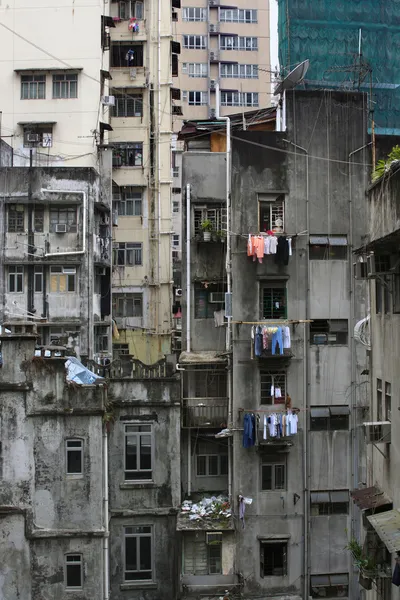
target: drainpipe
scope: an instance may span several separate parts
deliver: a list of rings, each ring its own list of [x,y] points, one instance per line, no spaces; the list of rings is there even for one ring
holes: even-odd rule
[[[157,86],[158,90],[157,99],[157,108],[158,112],[157,127],[157,162],[158,206],[158,292],[157,313],[158,317],[157,322],[157,331],[160,332],[160,319],[161,297],[161,216],[161,0],[158,0],[158,18],[157,41],[158,68],[157,71]]]
[[[108,441],[107,424],[104,424],[103,429],[103,467],[104,471],[103,475],[104,487],[104,499],[103,503],[104,519],[103,555],[103,565],[104,571],[103,575],[104,595],[104,600],[109,600],[109,504],[108,481]]]
[[[303,493],[304,511],[304,561],[303,563],[304,577],[303,587],[305,600],[309,598],[309,542],[310,528],[309,505],[309,446],[309,442],[308,433],[309,423],[308,380],[308,352],[306,323],[304,324],[303,339],[303,398],[304,420],[303,459],[303,467],[304,489]],[[306,221],[307,241],[309,238],[309,157],[307,149],[289,140],[283,140],[294,147],[304,152],[306,159]],[[308,253],[309,245],[307,242],[306,255],[307,285],[305,308],[305,320],[309,320],[310,290],[310,282],[309,259]]]
[[[191,197],[190,188],[190,184],[187,184],[186,189],[186,351],[189,352],[191,351],[191,283],[191,255],[190,236],[191,224],[190,201]]]
[[[227,231],[226,240],[227,240],[226,259],[227,293],[231,295],[232,287],[231,250],[231,122],[229,117],[224,117],[220,116],[220,94],[219,83],[216,86],[216,120],[226,122],[226,202],[227,224]],[[230,314],[227,318],[226,345],[226,350],[228,354],[228,382],[227,386],[228,404],[228,427],[232,426],[233,417],[232,378],[232,358],[231,354],[232,336],[232,317]],[[232,439],[228,438],[229,449],[228,460],[228,491],[229,501],[232,502],[233,456]]]
[[[83,241],[82,246],[82,250],[77,251],[73,251],[52,253],[45,253],[44,257],[56,257],[60,256],[81,255],[85,254],[86,250],[86,243],[87,221],[88,216],[87,213],[87,195],[85,191],[74,191],[76,190],[71,191],[51,190],[42,188],[40,193],[66,194],[76,193],[77,194],[81,194],[83,199],[83,213],[82,218],[83,222],[82,233]]]

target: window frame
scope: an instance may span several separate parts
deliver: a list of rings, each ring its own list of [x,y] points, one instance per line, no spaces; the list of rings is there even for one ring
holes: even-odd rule
[[[261,456],[260,465],[260,484],[259,486],[260,492],[281,492],[287,490],[287,457],[284,455],[270,455],[266,454]],[[271,487],[264,487],[264,479],[263,472],[266,467],[271,468],[271,474],[270,478],[271,482]],[[281,485],[277,485],[277,481],[280,477],[283,482]],[[281,475],[278,474],[279,470],[281,471]]]
[[[225,308],[225,300],[222,302],[210,302],[210,294],[215,293],[226,293],[226,285],[222,282],[218,282],[205,288],[199,284],[194,286],[194,319],[210,319],[214,318],[214,312],[218,312]],[[222,287],[224,291],[220,291]],[[212,288],[219,288],[217,289],[209,289]],[[202,309],[202,304],[204,305]]]
[[[65,474],[69,477],[81,478],[84,473],[84,443],[83,439],[79,438],[69,438],[65,440],[66,466]],[[69,458],[72,453],[79,454],[80,466],[80,471],[69,471]],[[75,446],[70,444],[76,444]]]
[[[182,7],[182,22],[203,22],[207,20],[207,9],[200,7]],[[190,11],[194,11],[191,17],[190,15]]]
[[[25,233],[25,206],[22,204],[9,204],[7,211],[7,233]]]
[[[49,213],[49,233],[56,233],[56,226],[60,224],[66,224],[67,233],[77,233],[78,229],[78,211],[76,206],[51,206]],[[66,219],[61,218],[64,214]]]
[[[253,64],[225,63],[221,63],[220,68],[220,77],[230,79],[258,79],[258,64]]]
[[[126,143],[116,144],[114,148],[113,155],[113,168],[143,168],[143,142],[128,142]],[[128,154],[132,151],[132,155]]]
[[[224,477],[228,475],[228,445],[220,445],[207,440],[197,440],[197,444],[195,441],[195,469],[196,477],[200,478],[215,477]],[[202,461],[204,464],[204,468],[199,468]],[[216,469],[213,468],[212,463],[213,461],[215,463]],[[222,447],[225,451],[221,451]]]
[[[21,100],[42,100],[46,99],[46,75],[40,74],[36,74],[32,73],[32,74],[21,75]]]
[[[270,230],[279,232],[285,230],[285,198],[283,194],[279,194],[273,200],[269,194],[264,194],[260,193],[258,196],[258,207],[259,231],[266,231]]]
[[[143,189],[135,186],[123,186],[113,190],[113,203],[115,203],[118,216],[125,217],[139,217],[143,216],[142,212],[143,208]],[[138,190],[140,191],[133,191]]]
[[[272,320],[280,320],[284,321],[288,318],[287,305],[288,298],[287,285],[287,280],[267,280],[260,282],[260,319],[265,321]],[[269,300],[270,304],[270,311],[266,311],[266,305]],[[266,292],[269,292],[270,299],[266,298]],[[277,301],[280,304],[278,308],[276,305]]]
[[[208,67],[208,63],[200,63],[189,62],[183,64],[187,65],[185,71],[182,64],[182,72],[186,73],[190,78],[207,78],[209,72]]]
[[[310,346],[348,346],[349,338],[348,319],[315,319],[310,324]],[[315,336],[326,336],[326,342],[315,342]],[[340,324],[344,325],[347,322],[347,329],[340,329]],[[335,341],[333,340],[333,336],[335,336]]]
[[[268,577],[283,577],[287,576],[288,572],[288,539],[273,539],[275,540],[260,539],[260,545],[259,549],[260,555],[260,576],[262,579]],[[276,551],[276,546],[281,546],[282,554],[282,562],[281,573],[271,572],[273,573],[266,573],[265,571],[266,567],[265,562],[265,551],[268,547],[272,555],[272,559],[276,556],[277,552]]]
[[[135,18],[138,20],[143,20],[144,16],[144,3],[140,1],[134,0],[128,0],[124,1],[120,1],[118,8],[118,15],[121,20],[128,20],[131,18]],[[125,12],[121,9],[123,5],[127,11]],[[140,10],[136,10],[140,4],[141,7]]]
[[[143,292],[134,292],[132,293],[119,293],[113,294],[113,313],[116,318],[143,318]],[[136,307],[135,306],[135,301],[139,301],[140,307],[139,314],[127,314],[127,305],[130,300],[132,300],[132,308]],[[119,308],[122,304],[122,315]]]
[[[152,423],[130,422],[124,422],[124,460],[123,464],[124,470],[124,479],[125,483],[135,483],[152,482],[154,475],[154,427]],[[142,449],[141,437],[150,437],[150,469],[142,468],[141,467],[142,454],[136,450],[136,469],[127,469],[127,451],[128,445],[127,438],[130,437],[135,437],[140,443],[136,442],[136,448]],[[128,427],[134,427],[139,429],[147,426],[148,430],[128,432]],[[138,474],[136,477],[127,477],[127,473]]]
[[[314,595],[313,589],[318,588],[333,588],[331,593],[325,591],[325,598],[338,598],[338,587],[342,593],[341,593],[340,597],[348,596],[349,586],[349,573],[336,573],[334,574],[320,574],[310,575],[310,593],[312,598],[320,598],[320,595]],[[339,584],[332,583],[332,578],[347,576],[347,583]],[[321,580],[325,579],[327,583],[317,583],[317,578]],[[314,586],[313,583],[313,577],[314,579]]]
[[[44,289],[44,267],[35,265],[34,268],[34,293],[43,293]]]
[[[348,242],[347,235],[329,235],[322,234],[318,235],[310,235],[309,250],[309,260],[331,260],[348,261]]]
[[[120,267],[129,267],[133,268],[137,266],[143,266],[143,242],[117,242],[117,247],[114,248],[114,256],[113,265]]]
[[[392,398],[391,383],[386,381],[385,382],[385,401],[384,408],[385,420],[387,421],[391,421],[391,414]]]
[[[123,562],[124,568],[123,579],[123,583],[138,583],[143,582],[144,584],[154,581],[154,567],[155,569],[154,560],[154,529],[153,525],[142,524],[144,525],[125,525],[123,532]],[[127,539],[136,539],[136,566],[139,566],[139,569],[131,570],[127,570]],[[141,550],[140,539],[150,539],[150,569],[140,569],[140,563],[142,562],[141,555]],[[127,577],[127,573],[150,573],[150,577],[144,578],[139,578]],[[127,530],[136,530],[143,529],[147,528],[151,531],[141,532],[139,531],[128,533]]]
[[[114,118],[143,118],[143,93],[136,91],[128,94],[128,89],[126,89],[124,94],[119,91],[112,90],[113,94],[115,97],[115,104],[112,108],[111,115]]]
[[[77,285],[77,271],[76,267],[55,265],[51,265],[49,275],[49,288],[48,292],[52,294],[59,294],[70,293],[75,294],[78,292]],[[60,289],[61,285],[61,278],[65,276],[65,289]],[[52,289],[54,288],[53,281],[56,281],[56,285],[57,289]]]
[[[287,393],[287,371],[272,371],[264,369],[260,369],[260,405],[277,405],[284,404]],[[280,399],[262,392],[263,390],[267,391],[272,386],[281,388],[282,397]],[[272,381],[265,381],[265,378],[270,378]]]
[[[257,9],[227,9],[219,8],[219,21],[226,23],[244,23],[248,24],[253,23],[258,23],[258,18]],[[248,15],[245,13],[251,13]]]
[[[325,405],[323,406],[312,406],[310,409],[310,432],[331,431],[349,431],[350,417],[350,411],[348,405]],[[311,414],[315,411],[319,411],[321,413],[325,413],[324,415],[314,416]],[[335,409],[339,409],[343,411],[342,413],[334,413]],[[340,427],[337,425],[343,425]]]
[[[78,73],[56,73],[52,75],[52,99],[78,99]],[[56,91],[58,87],[58,93]]]
[[[73,591],[75,590],[79,590],[83,589],[83,577],[84,573],[83,568],[83,557],[82,553],[76,552],[70,552],[64,555],[64,577],[65,589]],[[80,570],[80,586],[74,586],[68,585],[68,566],[72,567],[79,566]],[[68,557],[79,557],[79,561],[71,561],[68,564]]]
[[[23,265],[10,265],[8,268],[8,293],[24,293],[25,273]],[[12,278],[14,281],[13,285],[11,285]],[[20,282],[20,285],[17,284]],[[14,289],[10,289],[13,287]]]
[[[43,206],[36,206],[36,204],[34,208],[33,227],[34,233],[44,233],[44,228],[45,210]]]
[[[258,36],[250,36],[220,35],[219,42],[219,49],[222,51],[258,51]],[[231,42],[227,43],[230,38]]]
[[[203,106],[208,104],[208,101],[209,95],[207,91],[200,91],[197,90],[193,91],[188,91],[188,105],[191,106]]]
[[[226,206],[194,205],[192,212],[192,226],[193,236],[203,235],[202,234],[201,222],[205,220],[210,220],[212,223],[214,231],[227,231],[227,215]]]
[[[184,537],[183,546],[183,573],[186,575],[201,575],[206,577],[216,575],[222,574],[222,548],[223,542],[215,544],[207,543],[206,536],[206,531],[202,531],[201,539],[196,539],[193,534],[193,532],[187,532]],[[189,552],[189,547],[192,554],[193,568],[194,574],[187,567],[186,559]],[[213,569],[211,565],[211,560],[219,560],[220,569]],[[210,548],[214,549],[219,548],[219,557],[212,557],[211,554]],[[203,568],[200,567],[202,560],[204,561]]]
[[[342,515],[349,515],[350,501],[349,490],[343,490],[319,490],[317,491],[311,490],[310,495],[310,516],[313,517],[325,516]],[[347,494],[347,501],[334,501],[335,494],[339,494]],[[313,501],[313,496],[318,496],[319,494],[320,498],[315,499],[319,501]]]
[[[191,34],[183,34],[183,48],[187,49],[202,50],[207,50],[207,35]]]

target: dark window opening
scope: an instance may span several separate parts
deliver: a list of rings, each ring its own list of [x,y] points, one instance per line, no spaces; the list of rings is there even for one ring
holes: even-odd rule
[[[311,407],[310,414],[311,418],[310,427],[311,431],[325,431],[348,430],[349,426],[349,407],[345,405],[336,405],[330,406]]]
[[[285,283],[277,282],[272,282],[263,285],[261,289],[261,319],[273,319],[271,320],[280,319],[287,319],[287,292]]]
[[[21,233],[25,231],[25,209],[24,205],[10,205],[8,209],[8,232],[12,232],[14,233],[21,232]]]
[[[336,598],[347,597],[349,589],[348,584],[349,578],[347,573],[342,574],[322,575],[321,574],[315,575],[311,575],[310,580],[310,590],[312,598]]]
[[[310,237],[309,256],[310,260],[346,260],[348,255],[347,250],[347,236],[337,236],[312,235]]]
[[[139,143],[132,143],[120,144],[114,148],[113,153],[113,168],[122,167],[138,167],[143,166],[143,143],[141,142]]]
[[[224,309],[225,305],[225,298],[226,286],[223,282],[216,284],[209,284],[207,288],[199,284],[195,285],[194,296],[195,303],[194,318],[197,319],[214,318],[214,312],[218,312]]]
[[[261,491],[267,491],[284,490],[286,487],[286,457],[281,455],[268,455],[261,458]]]
[[[125,581],[147,581],[152,580],[152,530],[151,526],[137,526],[135,527],[125,527],[125,562],[124,577]]]
[[[349,494],[348,490],[336,490],[334,491],[312,491],[310,495],[311,507],[311,516],[325,516],[343,514],[348,514],[349,510]]]
[[[66,588],[77,589],[82,587],[82,554],[70,554],[65,556],[65,568],[66,572],[65,574]]]
[[[260,541],[260,576],[263,578],[269,576],[283,576],[287,575],[287,542],[274,542]]]
[[[115,104],[112,110],[112,117],[143,117],[143,94],[130,92],[128,88],[124,92],[112,90],[115,100]]]
[[[113,41],[111,46],[110,61],[110,67],[143,67],[143,45],[123,42],[115,42]]]
[[[125,425],[125,481],[144,480],[152,480],[152,425]]]
[[[347,345],[348,341],[348,321],[344,319],[323,320],[319,319],[310,323],[310,343],[313,345]]]

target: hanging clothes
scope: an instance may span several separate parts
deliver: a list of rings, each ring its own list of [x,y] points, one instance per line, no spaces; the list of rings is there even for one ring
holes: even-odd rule
[[[290,349],[291,347],[291,339],[290,328],[289,326],[285,326],[282,328],[283,338],[283,348],[286,349]]]
[[[249,448],[255,445],[255,437],[256,432],[255,425],[255,418],[254,414],[246,413],[244,416],[244,421],[243,438],[242,442],[244,448]]]
[[[239,496],[239,518],[242,523],[242,527],[244,530],[245,526],[245,504],[244,497],[240,495]]]
[[[287,238],[284,236],[279,236],[277,243],[277,247],[275,259],[275,263],[281,266],[287,266],[289,262],[289,244]]]
[[[272,355],[276,355],[276,345],[278,345],[280,353],[280,356],[284,354],[283,346],[282,327],[277,327],[277,328],[272,337]]]
[[[254,348],[255,352],[255,356],[259,357],[262,355],[263,349],[263,337],[262,330],[261,326],[257,326],[255,330]]]

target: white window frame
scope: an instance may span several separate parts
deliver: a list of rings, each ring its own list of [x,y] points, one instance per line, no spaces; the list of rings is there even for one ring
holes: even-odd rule
[[[183,48],[188,49],[207,49],[207,36],[203,35],[185,34],[183,37]]]
[[[193,224],[192,228],[194,236],[202,234],[201,221],[210,220],[213,225],[213,231],[227,231],[227,218],[226,207],[222,206],[213,208],[210,206],[199,206],[197,205],[193,207]]]
[[[79,438],[70,438],[65,440],[66,460],[66,475],[74,477],[81,477],[83,474],[83,467],[84,469],[83,460],[83,440]],[[76,453],[80,455],[80,471],[69,471],[68,464],[69,454]]]
[[[123,94],[119,91],[114,93],[115,99],[115,105],[112,109],[112,118],[141,118],[143,115],[143,94],[140,92],[129,92],[126,90]]]
[[[180,202],[178,201],[173,201],[172,204],[172,212],[176,214],[180,212]]]
[[[68,267],[56,265],[50,266],[49,287],[49,293],[62,293],[62,294],[66,293],[77,294],[77,271],[76,267]],[[64,290],[60,290],[61,277],[65,277],[66,289]],[[57,289],[55,290],[52,289],[52,277],[56,278],[57,285]],[[68,289],[72,280],[73,282],[73,289]]]
[[[190,78],[204,78],[208,77],[208,63],[186,63],[187,67],[187,72]]]
[[[40,74],[29,74],[27,75],[21,75],[21,100],[41,100],[46,99],[46,75]]]
[[[281,492],[287,489],[288,474],[287,473],[287,458],[284,454],[282,457],[270,456],[272,457],[265,456],[261,458],[260,481],[260,492]],[[265,466],[271,468],[271,488],[263,488],[263,477],[262,473]],[[277,469],[280,468],[281,470],[283,466],[283,486],[277,486]]]
[[[122,20],[128,20],[135,17],[138,20],[143,20],[144,16],[144,3],[139,1],[133,0],[128,0],[126,1],[120,1],[118,9],[119,18]]]
[[[124,583],[136,582],[139,583],[146,583],[154,581],[154,533],[152,525],[144,525],[128,526],[124,527],[123,547],[124,567]],[[138,568],[134,570],[127,570],[126,557],[126,539],[136,539],[136,564]],[[146,569],[141,570],[140,566],[141,562],[141,557],[140,538],[150,538],[150,549],[151,555],[150,560],[151,566],[150,570]],[[143,573],[149,573],[150,577],[146,578],[140,577]],[[133,574],[138,573],[139,577],[128,576],[128,573]],[[144,532],[138,531],[145,528],[149,530]]]
[[[179,248],[180,242],[180,235],[178,234],[173,234],[172,238],[172,247],[175,248]]]
[[[8,269],[8,293],[24,293],[24,267],[20,265],[11,265]],[[15,289],[10,289],[13,287]],[[10,283],[13,282],[13,285]]]
[[[221,63],[220,68],[220,74],[221,78],[230,78],[253,79],[258,79],[258,64],[248,64],[226,63]]]
[[[265,405],[269,405],[280,404],[284,403],[284,400],[287,393],[287,375],[286,371],[278,371],[274,372],[265,370],[260,370],[260,404]],[[275,389],[275,387],[279,387],[281,390],[282,397],[277,399],[269,394],[263,394],[263,386],[267,386],[266,391],[271,391],[267,388],[273,385]],[[270,382],[265,381],[265,378],[269,378]],[[278,401],[282,399],[283,403]]]
[[[283,195],[278,195],[275,200],[267,199],[268,194],[258,194],[259,210],[259,230],[262,231],[261,214],[261,208],[269,211],[269,230],[285,231],[285,201]],[[276,223],[278,221],[282,221],[282,224],[278,226]]]
[[[225,51],[235,50],[244,51],[258,51],[258,38],[254,36],[237,36],[221,35],[219,44],[220,50]]]
[[[65,555],[64,571],[65,587],[68,590],[81,590],[83,587],[83,558],[82,554],[78,552],[74,553],[75,552],[71,552]],[[79,586],[68,586],[68,567],[74,567],[79,566],[80,570],[80,582],[81,582]],[[72,558],[78,559],[73,561]]]
[[[209,97],[208,92],[200,91],[189,91],[188,94],[188,104],[191,106],[200,106],[207,105]]]
[[[225,9],[219,8],[219,22],[244,23],[248,24],[251,23],[256,23],[258,22],[256,9]]]
[[[154,465],[154,428],[152,423],[132,422],[126,422],[124,425],[124,480],[128,483],[140,483],[146,481],[153,481]],[[141,437],[150,437],[150,455],[151,469],[141,468],[141,453],[136,450],[136,459],[137,457],[136,469],[127,469],[127,458],[128,438],[136,438],[136,448],[140,450],[142,446],[141,441]],[[149,429],[142,431],[129,431],[129,428],[139,428],[146,427]],[[131,473],[131,477],[126,476]],[[135,478],[134,474],[138,474]]]
[[[182,21],[187,22],[201,22],[206,21],[207,15],[207,8],[191,7],[182,7]]]
[[[259,96],[258,92],[251,92],[225,91],[221,91],[221,106],[238,106],[255,107],[259,106]]]
[[[118,216],[125,217],[135,217],[142,216],[143,196],[143,190],[134,186],[127,186],[123,188],[118,188],[118,191],[113,191],[113,203],[115,203]]]
[[[57,73],[52,75],[52,95],[53,99],[78,99],[78,73]]]

